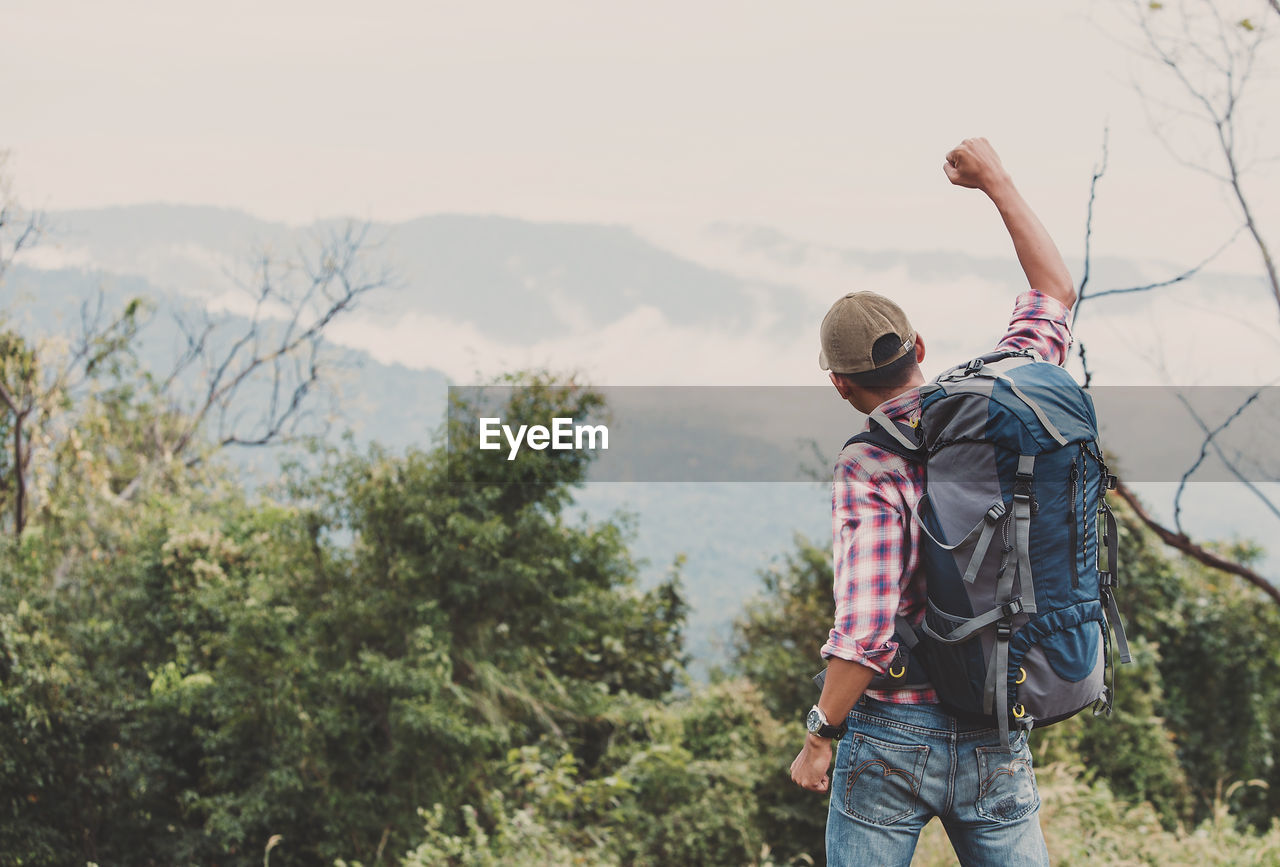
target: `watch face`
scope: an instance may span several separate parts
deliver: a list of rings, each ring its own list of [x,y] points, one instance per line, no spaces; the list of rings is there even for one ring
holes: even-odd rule
[[[816,734],[825,722],[818,708],[814,707],[808,713],[806,720],[806,727],[809,732]]]

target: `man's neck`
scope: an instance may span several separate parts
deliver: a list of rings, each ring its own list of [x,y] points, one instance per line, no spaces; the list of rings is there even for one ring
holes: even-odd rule
[[[882,389],[869,389],[865,390],[877,401],[872,409],[892,400],[923,385],[926,381],[921,373],[917,371],[906,385],[898,386]]]

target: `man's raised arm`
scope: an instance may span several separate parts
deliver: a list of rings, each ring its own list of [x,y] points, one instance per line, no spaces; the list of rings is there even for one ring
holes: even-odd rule
[[[1040,221],[1017,190],[995,151],[985,138],[967,138],[948,153],[943,168],[949,180],[959,186],[981,190],[988,195],[999,211],[1013,242],[1019,261],[1032,289],[1054,298],[1069,307],[1075,303],[1076,295],[1072,279],[1059,251]]]

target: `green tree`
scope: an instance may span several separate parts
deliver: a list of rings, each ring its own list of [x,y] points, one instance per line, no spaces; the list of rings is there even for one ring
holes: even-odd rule
[[[780,564],[761,573],[762,589],[745,607],[735,626],[733,644],[734,668],[760,687],[763,699],[773,715],[781,719],[801,719],[818,694],[810,677],[826,667],[819,651],[832,623],[832,567],[830,550],[817,547],[801,536],[796,536],[794,548]]]
[[[570,521],[564,510],[587,465],[571,453],[537,454],[495,476],[479,453],[449,454],[442,448],[403,455],[322,452],[320,465],[299,472],[282,501],[250,500],[235,486],[218,482],[217,463],[202,462],[124,502],[86,535],[78,512],[93,498],[65,496],[67,535],[42,526],[6,548],[22,616],[2,623],[12,662],[1,693],[14,732],[23,718],[40,720],[41,751],[13,749],[7,757],[23,778],[8,777],[3,800],[14,822],[50,845],[24,853],[30,863],[56,863],[72,851],[105,864],[217,863],[254,857],[277,834],[272,863],[311,863],[405,851],[423,832],[417,808],[439,802],[463,831],[460,806],[512,785],[501,773],[507,751],[543,741],[588,770],[606,754],[615,725],[608,716],[619,701],[650,701],[668,692],[681,670],[684,606],[676,577],[648,592],[639,592],[624,525]],[[600,402],[586,389],[552,389],[537,381],[511,391],[520,417],[585,416]],[[138,427],[131,423],[86,427],[87,447],[109,459]],[[104,418],[128,419],[155,411],[133,393],[102,394]],[[83,550],[53,583],[45,578],[49,564],[65,564],[69,544]]]
[[[666,702],[631,699],[619,703],[610,715],[614,730],[609,750],[593,770],[582,769],[574,756],[536,746],[510,751],[505,775],[516,783],[512,790],[457,809],[466,826],[461,832],[450,831],[443,804],[425,812],[427,838],[406,857],[405,865],[460,865],[621,864],[660,867],[667,864],[738,865],[784,863],[767,841],[771,793],[785,783],[786,763],[780,758],[796,739],[769,715],[756,688],[744,680],[723,681],[688,697]]]

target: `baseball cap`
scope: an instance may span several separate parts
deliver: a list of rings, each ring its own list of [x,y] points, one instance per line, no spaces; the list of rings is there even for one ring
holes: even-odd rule
[[[916,334],[902,309],[886,297],[870,291],[848,293],[834,303],[822,321],[820,332],[821,348],[818,363],[823,370],[849,374],[866,372],[888,365],[905,355],[914,345]],[[872,356],[872,350],[877,341],[887,335],[891,335],[901,340],[901,347],[889,357],[880,359],[878,365]]]

